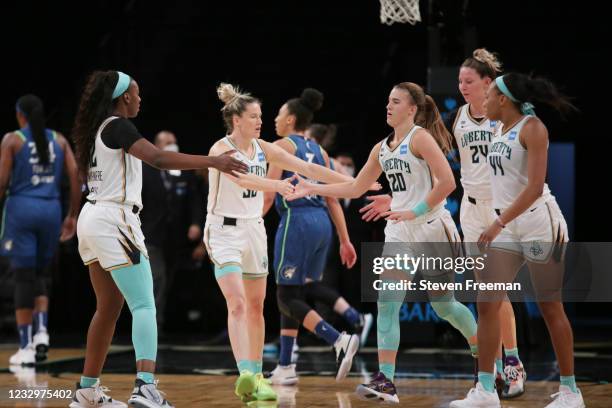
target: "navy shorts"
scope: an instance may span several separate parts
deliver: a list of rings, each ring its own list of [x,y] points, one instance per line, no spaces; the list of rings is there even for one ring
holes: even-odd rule
[[[327,261],[327,257],[332,238],[332,229],[330,219],[326,208],[310,207],[294,207],[283,213],[275,238],[274,257],[274,267],[277,285],[302,285],[307,281],[320,281]]]
[[[3,213],[2,228],[0,235],[0,253],[4,256],[8,257],[12,268],[43,268],[50,262],[58,246],[61,228],[61,205],[59,199],[49,199],[21,196],[10,196],[6,199]]]

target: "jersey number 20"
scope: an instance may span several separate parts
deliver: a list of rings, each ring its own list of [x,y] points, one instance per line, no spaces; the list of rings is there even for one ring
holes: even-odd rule
[[[406,191],[406,185],[405,180],[402,174],[400,173],[393,173],[389,175],[390,187],[393,192],[397,192]]]

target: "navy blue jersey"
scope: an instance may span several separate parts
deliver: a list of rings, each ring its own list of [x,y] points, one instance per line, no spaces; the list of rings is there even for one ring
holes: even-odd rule
[[[49,159],[49,163],[45,165],[41,163],[36,150],[36,145],[29,126],[14,132],[25,142],[21,148],[15,155],[13,159],[13,165],[10,184],[8,190],[10,196],[20,196],[42,198],[60,198],[60,186],[63,168],[64,158],[64,153],[56,139],[57,135],[55,131],[48,129],[44,130],[48,141]]]
[[[310,163],[314,163],[327,167],[320,147],[315,141],[306,139],[302,136],[296,135],[289,135],[286,139],[293,143],[295,147],[295,151],[294,155],[299,158]],[[318,208],[325,207],[326,205],[323,197],[316,195],[307,196],[293,201],[286,201],[280,194],[276,194],[275,201],[275,207],[280,214],[286,212],[287,208],[302,207],[314,207]],[[284,170],[281,177],[283,179],[294,176],[293,172]]]

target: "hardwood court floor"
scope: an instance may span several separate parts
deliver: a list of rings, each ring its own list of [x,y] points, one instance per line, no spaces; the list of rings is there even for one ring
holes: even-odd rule
[[[312,377],[304,376],[297,387],[275,387],[279,395],[278,404],[264,403],[250,406],[289,408],[331,407],[350,408],[375,407],[380,404],[360,400],[352,393],[356,385],[360,383],[360,378],[350,378],[342,383],[336,383],[332,377]],[[177,407],[246,407],[233,394],[234,376],[186,375],[169,375],[161,374],[159,378],[160,389],[167,393],[167,398]],[[400,400],[400,407],[428,408],[433,407],[447,407],[451,400],[464,396],[472,382],[464,380],[429,380],[399,379],[397,383]],[[0,407],[68,407],[69,399],[23,400],[9,399],[9,390],[26,389],[27,375],[21,375],[21,384],[14,374],[4,373],[0,375]],[[508,402],[501,402],[504,408],[532,408],[543,407],[550,402],[549,395],[555,392],[559,383],[543,382],[528,382],[528,392],[518,399]],[[60,390],[73,390],[79,374],[62,374],[56,375],[38,374],[29,376],[30,386],[34,386],[34,381],[39,389]],[[580,384],[588,408],[602,408],[612,406],[612,384],[598,385]],[[104,385],[111,389],[110,395],[119,400],[126,401],[132,389],[134,376],[130,374],[105,374],[103,378]]]

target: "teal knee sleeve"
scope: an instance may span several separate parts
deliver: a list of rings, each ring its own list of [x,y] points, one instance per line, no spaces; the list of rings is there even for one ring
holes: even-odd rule
[[[155,361],[157,352],[157,334],[156,311],[154,299],[152,274],[149,262],[141,253],[140,263],[111,271],[112,278],[124,297],[132,314],[132,340],[136,355],[136,361],[144,359]]]
[[[232,265],[226,265],[222,267],[217,267],[219,266],[215,265],[214,269],[215,279],[219,279],[224,276],[231,273],[238,273],[242,274],[242,268],[238,265],[230,264]]]
[[[400,302],[387,302],[379,301],[378,304],[377,329],[378,349],[385,350],[390,350],[397,351],[399,347],[400,337],[400,330],[399,313],[402,303]]]
[[[468,339],[476,335],[477,331],[477,326],[476,321],[472,313],[466,306],[454,299],[453,294],[447,294],[438,298],[431,302],[431,306],[439,317],[449,322],[454,327],[461,332],[464,337]]]

